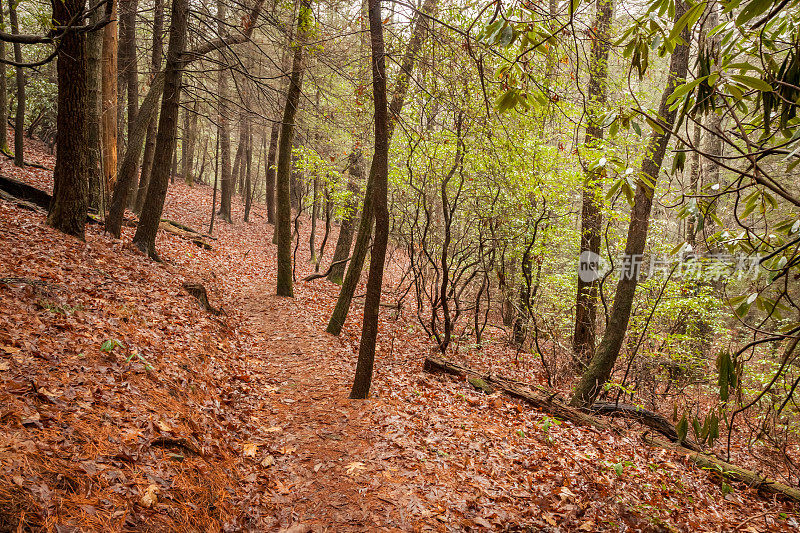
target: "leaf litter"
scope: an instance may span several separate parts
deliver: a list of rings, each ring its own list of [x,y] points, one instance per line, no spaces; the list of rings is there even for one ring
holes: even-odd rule
[[[712,476],[688,463],[680,453],[645,446],[634,432],[614,432],[554,423],[545,414],[503,396],[481,394],[465,381],[421,373],[422,360],[431,350],[412,317],[382,309],[372,399],[356,402],[346,399],[356,360],[362,308],[355,302],[340,338],[323,333],[339,289],[325,280],[296,284],[294,300],[275,297],[275,251],[264,205],[255,203],[252,223],[241,223],[243,205],[234,201],[234,225],[218,223],[211,252],[161,231],[156,242],[165,264],[151,263],[129,245],[133,229],[125,227],[121,241],[111,239],[96,225],[88,225],[86,244],[64,236],[44,226],[44,216],[0,199],[0,279],[25,279],[0,283],[0,529],[120,531],[608,531],[681,531],[792,530],[798,526],[797,509],[736,484],[730,492]],[[211,209],[210,187],[171,185],[164,216],[205,230]],[[474,367],[536,382],[542,376],[513,366],[514,354],[497,334],[482,352],[464,351],[459,358]],[[202,281],[223,316],[208,315],[181,287],[184,281]],[[302,225],[296,278],[313,272],[306,249],[309,222]],[[52,176],[45,170],[27,169],[16,177],[43,188],[52,188]],[[391,301],[403,272],[400,263],[388,264],[385,297]],[[0,161],[4,172],[19,172]],[[322,264],[330,262],[331,245]]]

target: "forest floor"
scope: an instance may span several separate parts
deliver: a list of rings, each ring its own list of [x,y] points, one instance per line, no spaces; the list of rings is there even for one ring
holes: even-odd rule
[[[798,508],[734,483],[729,487],[685,459],[681,452],[649,447],[640,440],[641,428],[617,423],[617,431],[599,431],[556,420],[514,399],[480,393],[462,380],[423,373],[422,362],[431,349],[410,310],[382,309],[373,389],[369,401],[347,400],[356,360],[363,299],[357,298],[340,338],[324,333],[339,288],[323,279],[295,284],[295,299],[275,297],[275,249],[264,206],[256,203],[251,223],[242,223],[242,204],[234,202],[234,225],[216,221],[212,251],[204,250],[178,236],[161,231],[156,244],[164,263],[152,263],[129,245],[133,229],[125,227],[122,240],[111,239],[98,225],[87,225],[86,243],[66,237],[45,226],[45,214],[0,199],[0,531],[615,531],[789,531],[798,529]],[[502,332],[494,329],[482,351],[464,346],[456,359],[471,366],[541,383],[534,361],[518,366]],[[170,189],[164,216],[206,230],[211,209],[211,188],[175,183]],[[8,161],[0,161],[0,172],[50,190],[53,176],[44,169],[14,169]],[[204,311],[181,286],[186,280],[203,282],[221,316]],[[297,280],[313,271],[308,252],[309,221],[304,219],[297,258]],[[402,272],[390,259],[386,283],[386,299],[391,302]],[[31,159],[51,167],[54,162],[34,144]],[[327,268],[335,243],[335,230],[329,239],[322,267]]]

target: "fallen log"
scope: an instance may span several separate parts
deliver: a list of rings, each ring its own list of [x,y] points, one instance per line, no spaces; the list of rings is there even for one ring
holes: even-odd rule
[[[599,402],[595,402],[593,405],[585,409],[586,412],[598,415],[623,418],[634,420],[660,433],[665,436],[672,442],[676,443],[680,440],[674,425],[667,419],[659,414],[634,405]],[[695,451],[701,451],[701,448],[694,442],[690,440],[686,440],[681,443],[682,446]]]
[[[48,210],[51,199],[51,195],[43,191],[25,183],[5,176],[0,175],[0,190],[1,190],[16,198],[33,204],[45,210]]]
[[[15,203],[20,207],[31,210],[41,209],[48,211],[52,196],[48,193],[44,191],[20,181],[4,176],[0,175],[0,197]],[[102,223],[92,214],[87,212],[87,223]]]
[[[188,240],[199,247],[208,250],[212,250],[212,245],[205,241],[202,234],[194,233],[185,230],[175,225],[170,221],[162,219],[159,224],[159,228],[167,232],[178,236]]]
[[[205,233],[196,230],[186,225],[170,219],[162,218],[161,221],[169,224],[190,233],[198,235],[200,237],[208,239],[217,240],[217,238]]]
[[[643,441],[651,445],[673,450],[685,454],[687,458],[698,466],[709,471],[713,475],[741,482],[757,490],[780,495],[800,503],[800,489],[789,486],[761,475],[757,473],[737,466],[707,454],[689,451],[684,448],[660,438],[645,433],[642,437]]]
[[[431,356],[424,359],[423,370],[431,373],[442,372],[468,379],[475,388],[487,392],[498,388],[510,396],[523,400],[551,415],[584,426],[591,426],[601,429],[614,429],[591,415],[564,405],[554,392],[548,395],[516,381],[496,376],[483,374],[467,367],[450,362],[438,357]],[[693,443],[674,443],[645,433],[641,438],[648,444],[680,452],[686,455],[692,462],[716,475],[744,483],[753,488],[780,495],[800,503],[800,489],[794,488],[701,452],[693,450],[688,446],[698,447]],[[640,421],[645,419],[658,420],[642,415],[647,411],[639,409],[634,406],[620,410],[615,404],[598,404],[598,413],[614,413],[618,416],[624,416]]]
[[[480,379],[487,386],[500,389],[508,395],[531,404],[559,418],[570,421],[580,426],[591,426],[601,429],[609,429],[609,425],[576,409],[570,407],[558,401],[554,394],[547,396],[519,383],[501,377],[483,374],[466,367],[450,362],[438,357],[429,356],[425,359],[423,370],[431,373],[442,372],[461,377]]]

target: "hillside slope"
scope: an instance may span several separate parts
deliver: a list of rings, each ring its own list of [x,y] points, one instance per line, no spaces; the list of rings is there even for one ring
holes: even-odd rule
[[[164,264],[153,263],[130,247],[131,227],[118,242],[90,224],[85,244],[46,228],[43,214],[0,199],[0,531],[270,531],[293,527],[292,531],[618,531],[788,531],[798,527],[797,509],[735,484],[729,492],[713,476],[688,464],[680,453],[647,447],[634,432],[602,432],[555,420],[513,399],[479,393],[464,381],[422,373],[421,363],[430,348],[409,317],[386,308],[381,324],[373,398],[363,403],[346,400],[356,358],[361,308],[357,304],[340,339],[323,333],[339,288],[321,280],[297,284],[294,300],[275,297],[274,249],[263,206],[255,205],[253,223],[241,223],[242,205],[234,203],[235,225],[216,224],[212,251],[203,250],[176,235],[161,232],[157,242]],[[173,184],[164,215],[198,229],[207,227],[211,206],[211,188]],[[514,360],[499,339],[485,353],[469,354],[472,364],[488,368]],[[222,316],[207,313],[181,286],[188,281],[204,283]],[[307,259],[308,223],[302,227],[297,264],[298,280],[313,270]],[[27,170],[17,176],[44,188],[49,177],[46,170]],[[390,267],[387,299],[402,274]],[[336,237],[332,234],[323,266],[328,263]]]

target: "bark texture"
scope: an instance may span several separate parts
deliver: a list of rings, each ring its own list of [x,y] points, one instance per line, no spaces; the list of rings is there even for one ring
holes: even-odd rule
[[[140,221],[132,242],[144,253],[154,259],[158,259],[155,248],[155,239],[160,221],[168,186],[171,160],[176,147],[177,125],[180,100],[182,69],[184,65],[183,56],[186,44],[188,17],[188,0],[173,0],[168,49],[164,78],[164,89],[159,122],[153,170]]]
[[[371,257],[358,358],[353,386],[350,395],[350,399],[364,399],[368,397],[373,371],[384,267],[389,234],[389,214],[387,202],[388,180],[389,120],[386,90],[386,75],[381,0],[369,0],[369,17],[372,57],[375,147],[370,173],[374,178],[374,194],[375,236]]]
[[[85,40],[85,33],[69,32],[62,39],[57,61],[58,92],[57,131],[57,153],[54,175],[53,195],[47,218],[48,225],[67,234],[84,239],[88,199],[86,124],[87,81],[86,76],[87,62]],[[74,16],[85,8],[85,0],[52,0],[53,18],[56,24],[67,25]]]

